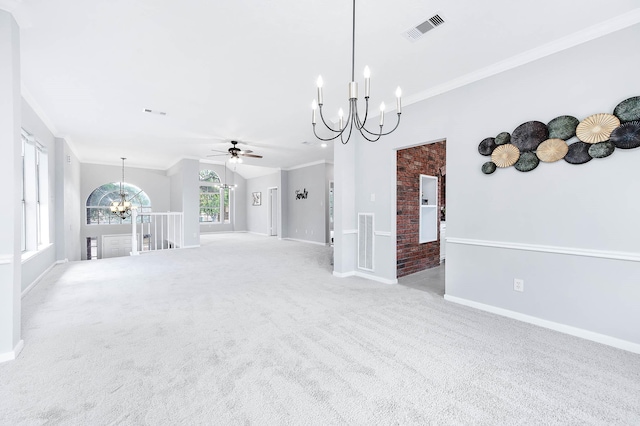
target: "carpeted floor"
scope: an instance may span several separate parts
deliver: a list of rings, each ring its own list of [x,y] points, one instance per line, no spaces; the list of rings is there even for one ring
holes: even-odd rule
[[[23,300],[23,336],[26,346],[17,360],[0,365],[0,425],[214,424],[218,425],[459,424],[524,425],[535,424],[640,425],[640,356],[444,301],[442,268],[403,278],[400,285],[386,285],[358,278],[337,279],[331,276],[330,248],[247,234],[203,235],[201,248],[58,265]]]

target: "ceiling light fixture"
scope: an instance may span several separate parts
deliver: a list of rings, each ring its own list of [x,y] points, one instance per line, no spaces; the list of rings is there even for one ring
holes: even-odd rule
[[[234,190],[237,186],[237,184],[227,184],[226,181],[226,172],[227,168],[226,165],[226,161],[224,164],[224,182],[222,183],[218,183],[214,184],[214,187],[219,188],[231,190]],[[232,163],[233,157],[228,161]],[[238,162],[242,162],[240,158],[236,156],[240,161]]]
[[[355,17],[355,0],[353,0],[353,20],[352,43],[352,72],[351,81],[348,86],[349,98],[349,111],[345,123],[344,118],[344,113],[341,108],[338,113],[339,119],[338,128],[335,129],[327,123],[322,113],[323,99],[323,95],[322,91],[323,81],[321,76],[317,77],[318,97],[312,102],[312,124],[314,133],[317,138],[323,141],[330,141],[339,138],[344,145],[349,141],[354,127],[358,130],[365,139],[372,142],[379,140],[381,136],[387,135],[393,132],[398,126],[400,122],[401,110],[401,90],[399,86],[395,92],[397,100],[397,122],[394,128],[387,132],[383,132],[385,103],[383,101],[380,106],[380,119],[378,132],[373,132],[365,128],[368,115],[370,91],[370,71],[368,67],[365,67],[364,72],[365,83],[364,90],[365,106],[364,117],[361,119],[357,109],[358,93],[358,86],[355,80]],[[320,117],[325,127],[335,135],[328,138],[322,138],[316,132],[316,110],[319,110]],[[345,140],[345,130],[347,132]]]
[[[124,174],[124,162],[127,158],[121,157],[122,161],[122,179],[120,183],[120,194],[121,199],[118,201],[113,201],[110,207],[111,213],[116,216],[120,217],[122,219],[128,218],[131,214],[132,203],[126,199],[126,195],[123,190]]]

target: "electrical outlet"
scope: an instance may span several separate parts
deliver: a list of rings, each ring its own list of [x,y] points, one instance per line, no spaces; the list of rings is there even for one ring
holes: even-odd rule
[[[524,292],[524,280],[515,278],[514,280],[513,287],[514,291],[523,292]]]

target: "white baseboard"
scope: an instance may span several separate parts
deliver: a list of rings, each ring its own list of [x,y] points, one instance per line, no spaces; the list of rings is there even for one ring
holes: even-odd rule
[[[517,320],[578,337],[631,352],[640,354],[640,344],[635,343],[575,327],[551,321],[509,310],[445,294],[444,299],[451,302],[475,308],[481,310]]]
[[[0,353],[0,363],[15,360],[22,350],[24,346],[24,341],[20,340],[12,351],[7,353]]]
[[[21,298],[24,298],[42,279],[46,274],[52,270],[54,266],[58,264],[65,263],[66,258],[65,261],[57,261],[53,264],[51,265],[34,280],[28,287],[23,290],[21,294]]]
[[[283,240],[286,240],[299,242],[313,244],[318,245],[325,246],[329,245],[326,243],[318,242],[314,241],[306,240],[291,238],[283,238]]]
[[[185,249],[194,248],[198,248],[200,247],[199,243],[198,245],[194,245],[184,246],[181,248]],[[161,250],[156,250],[159,251]]]
[[[340,278],[345,278],[355,276],[367,279],[385,284],[393,285],[398,283],[397,279],[391,280],[367,274],[357,271],[351,271],[344,273],[333,271],[333,276]]]

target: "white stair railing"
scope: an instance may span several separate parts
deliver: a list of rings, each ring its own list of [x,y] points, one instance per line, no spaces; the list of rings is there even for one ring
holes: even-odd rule
[[[182,212],[150,212],[138,213],[137,209],[133,209],[131,217],[132,219],[132,250],[131,255],[137,255],[141,252],[170,249],[182,248],[184,245],[184,217]],[[138,224],[138,217],[142,218]]]

